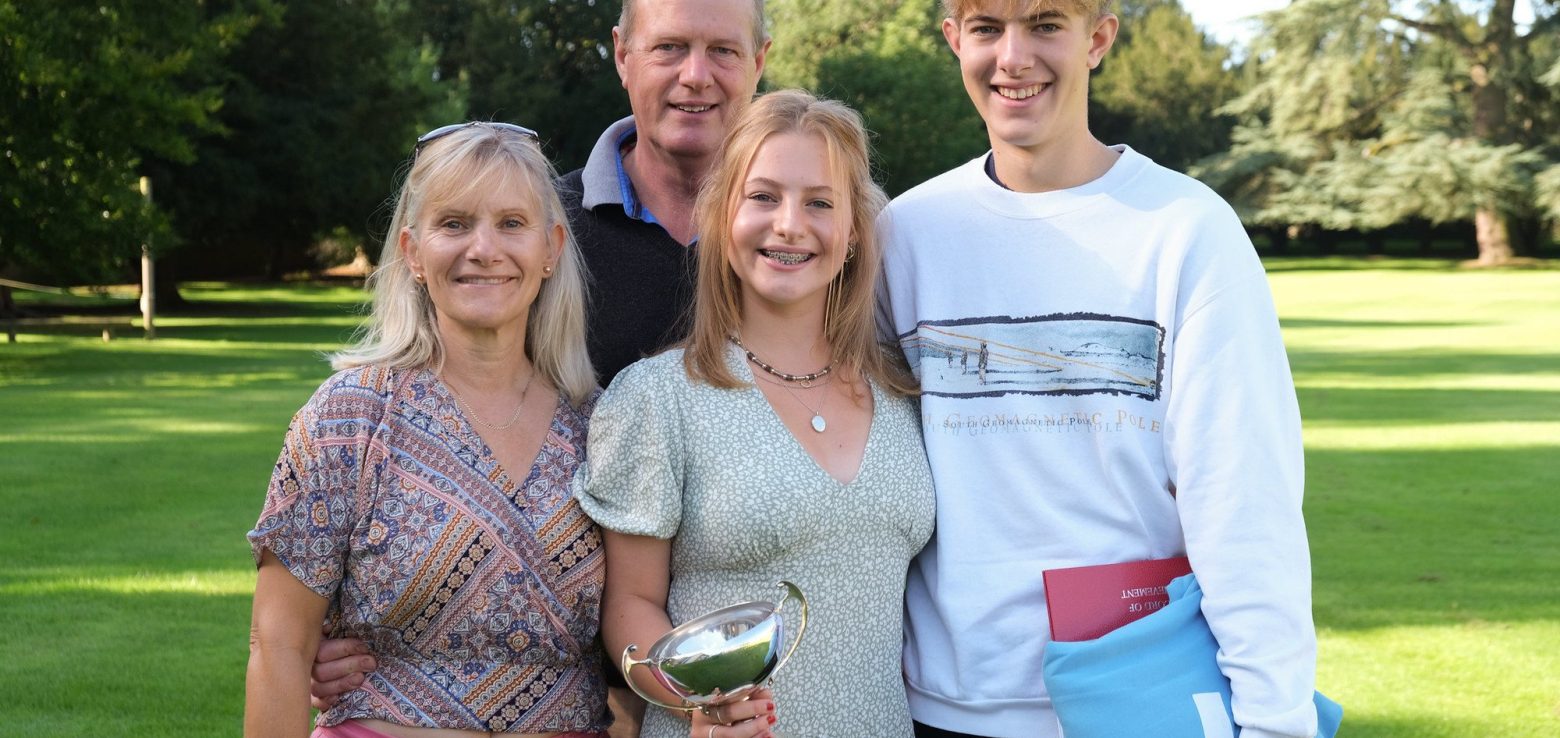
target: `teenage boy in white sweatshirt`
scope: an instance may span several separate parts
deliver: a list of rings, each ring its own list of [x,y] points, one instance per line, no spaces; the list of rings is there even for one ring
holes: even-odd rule
[[[886,318],[922,383],[925,440],[937,488],[937,533],[909,573],[905,669],[918,735],[1050,738],[1059,730],[1040,674],[1048,636],[1042,570],[1187,554],[1204,592],[1203,610],[1219,644],[1219,666],[1231,682],[1233,713],[1244,738],[1312,735],[1315,646],[1307,542],[1301,510],[1303,463],[1297,402],[1265,274],[1240,223],[1228,205],[1200,183],[1155,164],[1126,146],[1106,146],[1091,136],[1087,121],[1087,80],[1115,40],[1118,25],[1105,0],[945,0],[944,35],[958,58],[966,88],[989,133],[991,151],[900,196],[887,211]]]

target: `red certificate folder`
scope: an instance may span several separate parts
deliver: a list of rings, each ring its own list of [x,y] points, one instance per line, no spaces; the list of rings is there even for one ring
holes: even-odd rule
[[[1082,641],[1095,639],[1121,626],[1143,617],[1163,607],[1169,600],[1165,587],[1170,581],[1191,571],[1187,557],[1176,557],[1101,565],[1045,570],[1043,574],[1052,639],[1056,641]]]

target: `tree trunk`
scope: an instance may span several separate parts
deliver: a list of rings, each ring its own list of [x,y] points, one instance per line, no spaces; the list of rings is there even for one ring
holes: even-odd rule
[[[1515,35],[1514,0],[1495,0],[1488,16],[1482,41],[1471,48],[1473,62],[1469,70],[1473,107],[1473,135],[1483,142],[1498,145],[1510,143],[1512,139],[1507,117],[1509,94],[1507,77],[1510,73],[1513,41]],[[1482,265],[1508,264],[1514,256],[1509,217],[1486,204],[1479,207],[1475,215],[1475,230],[1478,247],[1478,263]]]
[[[1475,215],[1475,229],[1478,248],[1477,264],[1488,266],[1510,263],[1514,255],[1511,241],[1510,226],[1507,215],[1488,208],[1480,208]]]

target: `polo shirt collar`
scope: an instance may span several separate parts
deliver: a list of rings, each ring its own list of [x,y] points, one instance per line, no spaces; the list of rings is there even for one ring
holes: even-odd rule
[[[637,132],[633,117],[629,116],[615,122],[599,137],[588,158],[582,173],[582,206],[590,210],[602,205],[620,206],[628,217],[648,223],[658,223],[654,216],[637,197],[623,163],[622,154],[623,145],[635,136]]]

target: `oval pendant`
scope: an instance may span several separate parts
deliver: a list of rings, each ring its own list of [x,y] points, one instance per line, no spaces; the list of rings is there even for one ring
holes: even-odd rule
[[[811,420],[812,427],[816,432],[821,433],[826,430],[826,424],[825,420],[821,415],[815,414]]]

